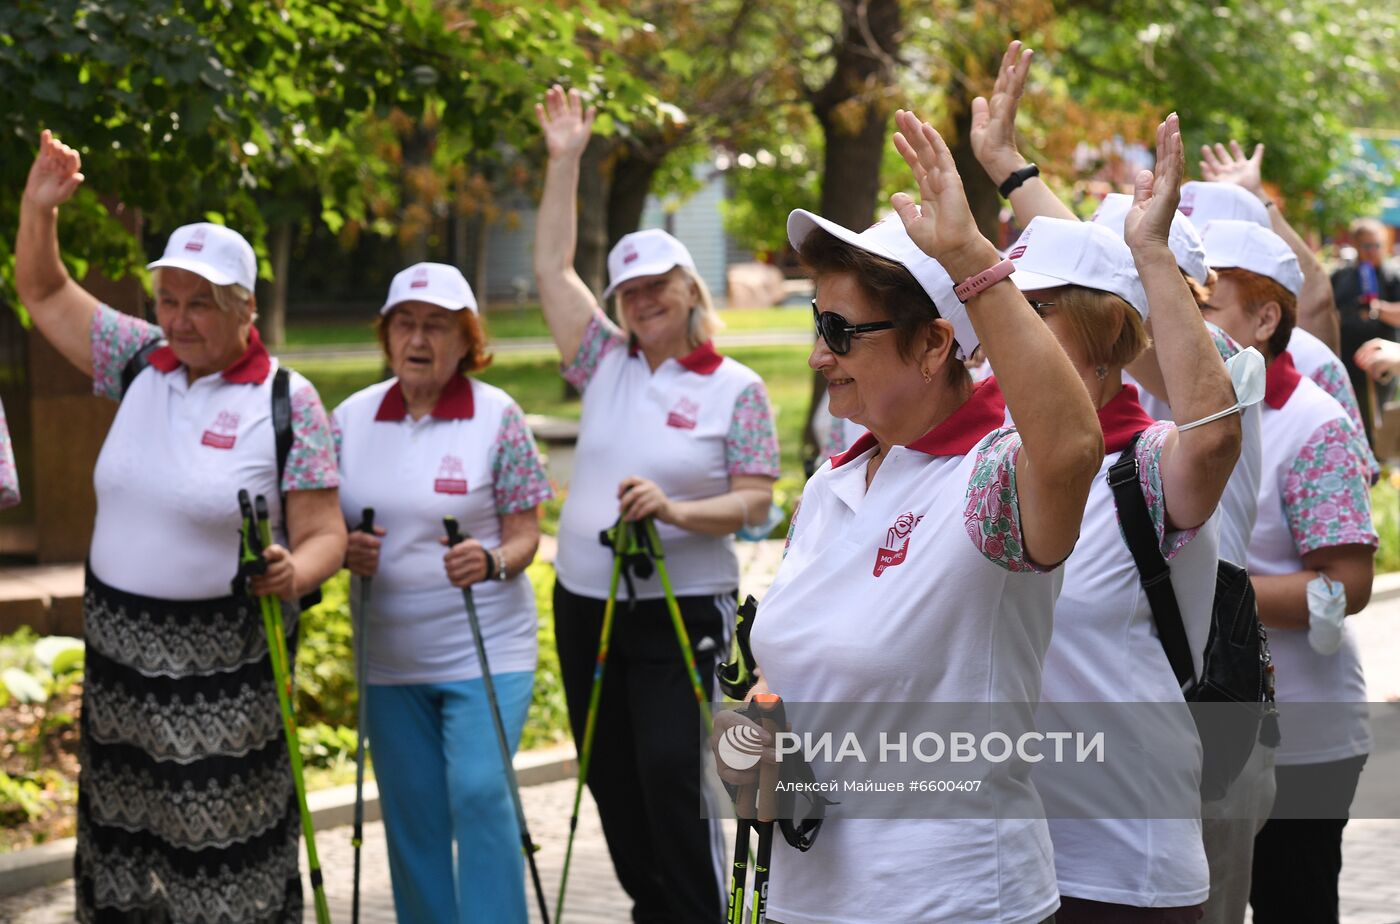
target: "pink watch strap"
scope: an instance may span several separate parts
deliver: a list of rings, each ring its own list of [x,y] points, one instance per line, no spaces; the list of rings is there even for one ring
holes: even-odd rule
[[[954,293],[960,301],[965,302],[970,298],[1010,276],[1015,269],[1015,265],[1010,259],[1004,259],[987,269],[967,279],[954,289]]]

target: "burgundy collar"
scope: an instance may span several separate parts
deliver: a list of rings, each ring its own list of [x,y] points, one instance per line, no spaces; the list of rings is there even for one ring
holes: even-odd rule
[[[470,380],[463,375],[454,375],[444,387],[429,416],[439,420],[460,420],[471,419],[474,415],[474,399]],[[396,380],[385,393],[374,419],[378,421],[401,421],[407,416],[406,403],[400,383]]]
[[[965,456],[989,433],[1003,425],[1005,420],[1005,399],[992,377],[976,385],[971,396],[948,417],[922,436],[908,444],[906,448],[919,451],[931,456]],[[876,444],[875,437],[867,431],[847,451],[832,460],[833,468],[840,467],[864,453]]]
[[[715,349],[712,341],[706,341],[684,356],[678,357],[676,361],[688,371],[707,376],[712,374],[722,365],[723,357]],[[633,339],[629,344],[629,356],[634,357],[640,355],[640,348]]]
[[[260,338],[257,330],[254,326],[250,331],[248,346],[239,359],[223,370],[222,376],[225,381],[234,384],[260,384],[265,380],[271,369],[271,358]],[[170,345],[165,344],[152,351],[149,355],[149,364],[162,373],[174,372],[181,364]]]
[[[1275,410],[1282,409],[1297,387],[1302,377],[1295,366],[1290,351],[1284,351],[1269,363],[1266,373],[1266,388],[1264,400],[1269,407]]]
[[[1128,444],[1134,435],[1152,426],[1156,421],[1141,406],[1136,386],[1125,383],[1119,393],[1097,412],[1105,443],[1106,453],[1120,453]]]

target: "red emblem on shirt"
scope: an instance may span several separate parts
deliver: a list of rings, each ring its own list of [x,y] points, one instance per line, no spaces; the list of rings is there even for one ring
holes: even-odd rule
[[[915,516],[911,511],[898,517],[895,523],[887,532],[886,546],[877,551],[873,574],[878,579],[886,569],[902,564],[906,559],[909,543],[909,537],[913,529],[923,519],[923,515]]]
[[[468,490],[468,485],[462,460],[450,454],[443,457],[434,484],[435,493],[462,495],[466,494]]]
[[[204,431],[201,440],[202,445],[224,450],[232,450],[235,444],[240,415],[229,411],[220,411],[210,428]]]
[[[692,400],[682,397],[668,413],[667,420],[667,426],[675,428],[690,430],[696,428],[700,406]]]

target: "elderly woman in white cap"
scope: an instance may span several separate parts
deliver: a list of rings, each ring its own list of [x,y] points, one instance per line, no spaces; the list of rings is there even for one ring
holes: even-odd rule
[[[625,235],[609,255],[609,295],[617,294],[617,326],[573,269],[579,160],[592,132],[593,110],[585,111],[577,92],[553,87],[537,111],[550,154],[535,243],[535,270],[543,309],[562,359],[564,377],[583,392],[581,427],[571,482],[559,526],[554,628],[575,739],[581,741],[612,563],[610,550],[599,543],[599,533],[619,519],[654,518],[701,678],[710,683],[716,657],[725,650],[736,606],[739,572],[731,534],[766,520],[779,467],[778,448],[766,391],[757,373],[716,352],[709,339],[719,322],[686,247],[662,230]],[[712,922],[723,912],[723,843],[718,819],[700,819],[700,713],[655,576],[635,582],[634,605],[620,621],[605,672],[589,781],[619,880],[634,902],[634,921]]]
[[[752,643],[764,686],[791,702],[953,702],[1021,704],[1020,722],[1031,724],[1063,561],[1074,547],[1085,499],[1103,453],[1092,403],[1067,357],[1016,287],[1006,282],[1014,269],[976,229],[949,149],[932,128],[901,111],[895,141],[919,185],[921,204],[901,193],[892,199],[897,215],[858,233],[800,209],[789,216],[788,236],[815,280],[818,341],[808,362],[830,382],[831,413],[863,424],[870,432],[811,477],[793,521],[786,555],[754,625]],[[788,922],[946,921],[1040,922],[1052,916],[1058,904],[1048,832],[1044,818],[831,818],[806,854],[775,845],[768,902],[769,920]],[[974,385],[963,361],[980,344],[1003,379]],[[1023,772],[997,782],[996,799],[1036,799]],[[750,783],[753,775],[716,762],[721,777],[734,784]],[[716,717],[716,733],[749,720],[726,711]],[[1008,406],[1022,424],[1018,432],[1004,424]]]
[[[333,413],[341,473],[341,506],[348,524],[358,524],[366,507],[375,510],[375,533],[351,532],[347,562],[352,574],[373,580],[366,637],[355,642],[367,646],[367,726],[384,817],[397,915],[403,921],[527,921],[520,840],[499,749],[491,745],[493,722],[460,588],[471,587],[509,743],[517,747],[531,697],[536,658],[537,617],[531,583],[525,574],[539,543],[538,505],[554,495],[520,408],[505,392],[470,376],[490,363],[475,297],[455,266],[422,262],[395,275],[377,329],[392,378],[351,395]],[[454,515],[467,538],[445,552],[442,519]]]
[[[1087,504],[1079,542],[1065,565],[1065,585],[1055,608],[1055,630],[1045,662],[1042,698],[1049,703],[1182,703],[1182,695],[1119,519],[1107,471],[1122,458],[1134,457],[1138,484],[1162,555],[1171,563],[1171,582],[1197,677],[1209,627],[1218,555],[1218,526],[1211,519],[1235,465],[1240,445],[1239,417],[1231,415],[1197,427],[1184,426],[1236,404],[1230,379],[1168,244],[1184,157],[1175,115],[1158,127],[1158,174],[1140,173],[1122,239],[1101,224],[1035,217],[1011,250],[1016,283],[1039,308],[1076,367],[1097,408],[1108,452]],[[1050,825],[1062,903],[1056,921],[1195,922],[1210,888],[1199,815],[1201,755],[1190,717],[1184,711],[1155,717],[1179,723],[1177,744],[1163,746],[1162,727],[1148,723],[1121,731],[1139,736],[1129,749],[1155,755],[1149,766],[1108,763],[1104,805],[1113,804],[1113,786],[1125,796],[1148,791],[1172,806],[1170,818],[1051,818]],[[1147,347],[1143,322],[1150,304],[1158,360],[1172,412],[1184,427],[1153,419],[1140,405],[1135,387],[1122,383],[1122,369]],[[1071,781],[1056,778],[1039,782],[1052,805],[1076,795],[1058,790]]]
[[[1337,401],[1297,371],[1287,348],[1303,278],[1295,255],[1277,234],[1248,221],[1216,220],[1203,233],[1208,260],[1220,277],[1205,315],[1242,343],[1258,348],[1269,362],[1262,420],[1264,455],[1259,510],[1248,563],[1276,669],[1282,741],[1277,750],[1275,814],[1256,837],[1251,901],[1256,922],[1337,920],[1342,833],[1359,776],[1371,746],[1364,677],[1356,645],[1343,617],[1362,610],[1370,599],[1377,536],[1372,523],[1366,461],[1360,436]]]
[[[239,488],[268,498],[276,543],[266,550],[267,573],[251,581],[251,593],[297,601],[338,569],[346,548],[333,446],[325,414],[313,386],[269,357],[253,328],[256,261],[251,246],[233,230],[210,224],[186,225],[173,233],[162,258],[152,264],[157,326],[100,304],[67,275],[58,251],[57,212],[83,182],[79,154],[45,132],[23,195],[16,255],[16,288],[39,329],[70,362],[93,378],[95,392],[121,402],[93,473],[98,503],[85,589],[86,652],[76,866],[78,919],[85,921],[125,916],[151,920],[301,921],[297,805],[258,605],[229,586],[238,566]],[[289,413],[285,432],[273,420],[277,404]],[[295,649],[297,622],[287,620],[288,649]]]

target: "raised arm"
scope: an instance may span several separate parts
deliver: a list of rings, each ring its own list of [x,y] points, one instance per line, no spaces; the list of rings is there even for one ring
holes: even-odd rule
[[[58,141],[47,128],[41,135],[39,153],[30,171],[22,197],[16,248],[16,285],[19,297],[45,338],[70,362],[87,375],[92,376],[91,329],[98,301],[71,278],[61,260],[57,232],[58,208],[70,199],[84,180],[79,152]]]
[[[1031,561],[1053,565],[1068,556],[1077,538],[1090,486],[1101,464],[1104,448],[1096,411],[1080,378],[1056,339],[1015,286],[1008,281],[987,287],[967,302],[968,315],[994,369],[1023,441],[1016,465],[1016,483],[1025,549]],[[895,145],[911,169],[921,195],[921,204],[902,192],[890,199],[912,239],[959,283],[999,263],[996,250],[976,229],[951,153],[938,132],[912,114],[901,110],[896,116]]]
[[[974,155],[994,184],[1000,187],[1014,171],[1029,164],[1016,144],[1015,119],[1028,75],[1033,52],[1014,39],[1004,54],[990,100],[979,96],[972,101],[970,139]],[[1054,193],[1040,177],[1032,177],[1011,193],[1010,200],[1017,222],[1023,226],[1038,215],[1075,220],[1079,219]]]
[[[1261,170],[1264,144],[1257,144],[1252,155],[1246,159],[1239,143],[1231,139],[1228,151],[1224,144],[1202,145],[1200,166],[1203,178],[1209,181],[1233,183],[1251,192],[1265,204],[1273,230],[1285,240],[1298,258],[1303,275],[1303,286],[1298,298],[1298,325],[1321,340],[1335,353],[1340,352],[1339,318],[1329,276],[1320,261],[1300,235],[1288,223],[1281,210],[1263,188]]]
[[[597,300],[574,268],[577,234],[577,195],[581,156],[590,139],[595,110],[591,107],[584,109],[578,90],[565,91],[557,85],[546,91],[544,103],[535,106],[549,155],[544,188],[537,218],[534,257],[535,276],[545,318],[565,366],[571,364],[576,356],[588,325],[598,308]]]
[[[1135,181],[1134,201],[1125,218],[1125,239],[1131,250],[1149,302],[1154,344],[1167,398],[1177,423],[1190,423],[1234,405],[1233,384],[1203,322],[1196,302],[1167,243],[1179,200],[1179,190],[1184,174],[1184,154],[1177,114],[1173,113],[1157,128],[1157,171],[1140,170]],[[1236,414],[1169,436],[1162,449],[1161,468],[1167,519],[1171,529],[1193,528],[1204,523],[1215,509],[1238,459],[1241,441],[1240,416]]]

